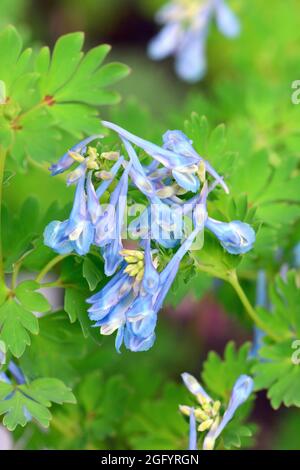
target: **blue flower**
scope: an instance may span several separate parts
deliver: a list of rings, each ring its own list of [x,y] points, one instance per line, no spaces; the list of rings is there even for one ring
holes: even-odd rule
[[[127,202],[128,180],[128,175],[132,164],[128,164],[116,188],[111,196],[110,203],[110,211],[108,211],[108,216],[104,223],[108,228],[111,237],[102,249],[102,253],[105,263],[105,273],[108,277],[114,274],[124,258],[119,254],[123,247],[122,242],[122,233]],[[102,219],[101,217],[99,224],[102,225]]]
[[[263,269],[258,272],[256,283],[256,306],[268,308],[267,280],[266,272]],[[253,338],[253,342],[251,350],[248,357],[258,357],[260,348],[263,346],[263,339],[265,335],[264,331],[255,326],[254,325],[253,331],[254,329]]]
[[[181,260],[191,247],[196,237],[204,228],[207,215],[206,210],[207,185],[205,185],[198,200],[203,212],[202,219],[199,215],[195,220],[198,224],[186,239],[163,270],[159,274],[153,262],[150,244],[150,240],[145,240],[143,244],[145,248],[144,252],[132,250],[123,250],[118,254],[123,256],[126,263],[122,263],[120,270],[100,292],[86,301],[92,304],[88,311],[91,320],[96,322],[95,326],[100,326],[101,334],[108,335],[118,330],[116,338],[116,348],[118,352],[124,340],[126,348],[135,352],[148,350],[153,344],[155,340],[155,329],[157,321],[157,315],[176,276]]]
[[[148,49],[149,56],[154,60],[161,60],[171,55],[175,56],[176,62],[175,66],[178,76],[187,82],[194,83],[200,80],[205,76],[207,67],[206,54],[206,44],[211,20],[215,17],[219,29],[225,36],[233,38],[239,34],[240,30],[240,25],[235,15],[226,4],[224,0],[208,0],[201,2],[197,0],[192,0],[188,2],[181,0],[174,0],[161,8],[157,15],[157,21],[164,26],[156,37],[150,42]]]
[[[297,269],[298,268],[300,267],[300,243],[299,243],[295,246],[294,251],[294,265]]]
[[[188,157],[184,156],[163,148],[157,145],[143,139],[127,131],[119,126],[112,123],[106,121],[102,121],[102,125],[116,132],[119,136],[136,145],[142,149],[155,160],[156,160],[162,164],[167,168],[174,169],[178,167],[189,166],[195,163],[199,162],[199,157]]]
[[[224,414],[220,423],[216,426],[212,426],[210,430],[204,440],[203,447],[204,450],[213,450],[216,440],[233,417],[236,411],[243,403],[247,401],[253,390],[254,383],[252,378],[246,375],[241,375],[237,380],[233,388],[230,400],[227,408]]]
[[[203,450],[210,450],[214,449],[216,441],[224,429],[234,416],[237,410],[243,403],[247,401],[253,390],[254,383],[252,378],[246,375],[241,375],[237,380],[234,385],[229,403],[223,415],[220,415],[221,403],[212,399],[206,392],[197,380],[191,374],[185,373],[181,375],[184,383],[190,392],[196,397],[199,404],[198,408],[193,408],[186,406],[180,406],[180,411],[185,415],[189,416],[191,421],[190,430],[190,435],[191,445],[195,446],[195,442],[197,442],[197,438],[194,433],[195,429],[194,419],[190,415],[194,415],[195,420],[200,423],[198,427],[199,432],[209,431],[204,439],[203,446]]]
[[[198,450],[197,447],[197,435],[196,420],[194,410],[195,409],[191,408],[190,415],[190,420],[189,427],[190,425],[189,441],[189,450],[193,451],[194,450]]]
[[[256,238],[255,232],[252,227],[248,224],[238,221],[234,221],[227,223],[218,221],[208,217],[206,224],[206,228],[215,234],[220,241],[223,248],[231,254],[237,255],[246,253],[252,249]]]
[[[95,231],[88,212],[87,205],[87,199],[85,191],[85,174],[80,179],[77,184],[73,207],[69,219],[62,222],[58,221],[51,222],[46,228],[44,232],[44,244],[60,254],[66,254],[74,251],[80,255],[87,254],[94,239],[94,233]]]
[[[20,368],[12,361],[10,361],[8,365],[7,369],[13,377],[14,377],[18,384],[25,384],[26,382],[25,378]],[[11,383],[11,381],[7,374],[3,372],[0,372],[0,381],[6,382],[7,383]]]
[[[74,163],[74,159],[75,158],[71,157],[70,152],[76,152],[74,153],[84,154],[86,150],[86,146],[95,139],[103,137],[102,135],[94,135],[85,139],[74,146],[65,154],[61,158],[57,163],[52,165],[49,169],[51,172],[52,176],[62,173],[69,169]]]

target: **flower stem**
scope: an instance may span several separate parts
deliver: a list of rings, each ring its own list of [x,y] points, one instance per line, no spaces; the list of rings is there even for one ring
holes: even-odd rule
[[[54,258],[47,264],[44,267],[39,273],[36,278],[36,282],[41,283],[41,282],[49,271],[57,264],[59,263],[68,256],[71,254],[65,254],[63,255],[59,255]]]
[[[236,292],[247,313],[252,320],[256,325],[259,328],[266,332],[268,336],[277,342],[281,339],[276,336],[260,318],[256,311],[251,304],[248,298],[240,284],[237,276],[236,271],[231,271],[228,276],[228,281]]]

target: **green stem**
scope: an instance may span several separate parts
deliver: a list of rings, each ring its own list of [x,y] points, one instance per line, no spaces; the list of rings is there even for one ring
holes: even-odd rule
[[[236,292],[247,313],[252,320],[256,325],[259,328],[266,332],[268,336],[276,342],[280,340],[267,326],[260,318],[256,311],[251,304],[243,289],[240,284],[237,276],[236,271],[231,271],[228,276],[228,281]]]
[[[71,255],[69,254],[65,254],[63,255],[59,255],[52,259],[40,272],[37,276],[35,280],[37,281],[35,282],[41,283],[41,282],[46,275],[55,265],[59,263],[64,259],[69,256]]]
[[[4,174],[5,162],[7,154],[6,150],[1,147],[0,145],[0,297],[2,297],[2,294],[6,292],[5,283],[4,272],[3,259],[2,238],[2,202],[3,184]]]

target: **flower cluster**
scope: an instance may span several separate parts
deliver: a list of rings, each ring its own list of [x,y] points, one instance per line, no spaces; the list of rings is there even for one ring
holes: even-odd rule
[[[44,243],[60,254],[75,252],[80,255],[88,254],[91,244],[99,248],[104,260],[105,274],[113,277],[102,290],[87,300],[90,305],[88,312],[91,319],[104,335],[109,335],[117,331],[116,346],[118,352],[123,342],[127,348],[133,351],[145,351],[154,344],[157,315],[178,271],[181,261],[205,228],[213,233],[227,252],[236,255],[245,253],[251,249],[255,240],[255,233],[249,225],[239,221],[221,222],[209,217],[207,210],[207,198],[218,184],[228,193],[228,188],[223,179],[196,151],[187,136],[178,130],[166,132],[163,137],[163,145],[159,146],[138,137],[114,124],[104,121],[103,125],[117,133],[120,143],[119,150],[99,153],[97,148],[87,145],[98,138],[93,136],[74,147],[51,169],[53,175],[66,171],[77,161],[78,167],[67,175],[67,183],[76,185],[74,203],[69,219],[62,221],[53,221],[45,228]],[[140,215],[129,223],[128,234],[138,237],[136,249],[127,249],[123,247],[127,212],[127,193],[130,188],[137,189],[146,203]],[[160,247],[177,250],[166,264],[161,258]],[[143,150],[147,157],[147,164],[143,164],[138,155],[137,148]],[[103,197],[111,185],[109,203],[104,204]],[[190,232],[186,233],[184,221],[190,220]]]
[[[170,55],[175,55],[176,61],[176,71],[179,77],[188,82],[196,82],[204,77],[207,68],[206,59],[206,44],[210,23],[215,17],[218,28],[222,34],[231,38],[237,36],[240,30],[239,22],[234,14],[226,4],[224,0],[173,0],[160,9],[157,15],[157,22],[163,25],[163,27],[159,34],[150,42],[148,50],[149,56],[155,60],[160,60],[165,58]]]
[[[189,450],[197,450],[197,430],[201,433],[208,431],[203,442],[203,450],[210,450],[214,449],[216,441],[234,415],[236,411],[249,397],[253,389],[253,379],[246,375],[241,375],[234,384],[229,403],[227,408],[221,417],[221,402],[213,400],[205,391],[198,381],[191,375],[187,373],[183,373],[182,378],[185,385],[188,389],[196,398],[198,402],[197,407],[192,407],[181,405],[180,410],[182,414],[190,417],[190,433]]]

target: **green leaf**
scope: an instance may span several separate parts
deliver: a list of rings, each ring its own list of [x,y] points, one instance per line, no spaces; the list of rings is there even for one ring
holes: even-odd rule
[[[51,402],[60,404],[65,403],[76,403],[76,399],[70,389],[65,386],[64,383],[56,379],[48,378],[38,379],[28,384],[16,386],[0,382],[0,414],[4,416],[3,423],[10,431],[14,431],[18,425],[24,427],[31,418],[35,419],[41,426],[48,427],[52,416],[48,409],[51,405]]]
[[[26,346],[30,345],[31,341],[28,332],[37,335],[39,330],[38,321],[36,317],[30,312],[17,303],[14,299],[8,299],[0,308],[0,339],[4,341],[14,356],[21,357],[25,350]]]
[[[79,63],[82,56],[81,48],[82,48],[84,37],[83,33],[78,32],[76,33],[70,33],[59,38],[55,45],[49,71],[47,76],[45,93],[49,95],[55,95],[55,92],[67,82],[73,75]]]
[[[257,390],[268,389],[267,394],[273,408],[278,409],[282,403],[287,407],[294,406],[300,407],[300,368],[298,362],[293,363],[293,355],[295,352],[292,341],[288,340],[279,343],[262,347],[259,352],[260,356],[264,361],[254,366],[253,371],[255,375],[255,386]]]
[[[54,312],[39,319],[40,331],[38,336],[32,337],[31,346],[25,352],[20,360],[22,370],[26,376],[31,380],[36,379],[41,376],[57,377],[69,385],[74,383],[78,378],[78,374],[76,371],[75,365],[79,360],[83,358],[86,352],[87,344],[83,337],[79,325],[70,325],[65,313],[61,312]]]
[[[278,341],[290,338],[291,341],[300,337],[300,320],[298,312],[299,312],[300,292],[297,281],[297,275],[295,271],[289,271],[286,276],[286,281],[279,275],[277,276],[273,285],[270,285],[269,294],[270,301],[272,305],[272,313],[261,307],[256,308],[260,317],[266,326],[266,332],[273,334],[273,336],[278,338]]]
[[[0,75],[1,79],[6,83],[8,90],[8,94],[13,69],[17,61],[21,51],[22,47],[22,41],[20,36],[16,30],[13,26],[9,26],[0,33]]]
[[[239,376],[243,374],[249,374],[252,366],[253,366],[253,361],[248,359],[250,347],[250,343],[246,343],[237,351],[233,342],[229,342],[225,349],[223,361],[219,355],[212,351],[208,355],[208,357],[203,366],[202,378],[207,388],[218,397],[228,401],[233,387]]]
[[[91,291],[95,290],[100,281],[104,279],[103,266],[99,259],[94,261],[89,257],[85,257],[84,261],[83,262],[83,268],[82,273],[88,284]]]
[[[34,292],[40,288],[39,282],[31,281],[24,281],[18,285],[15,291],[17,297],[23,307],[28,310],[42,313],[49,311],[51,307],[47,299],[40,293]]]

